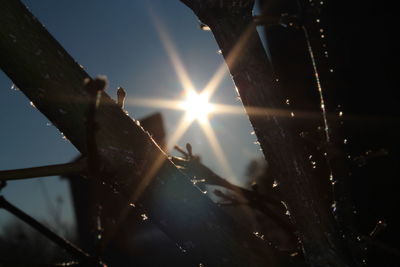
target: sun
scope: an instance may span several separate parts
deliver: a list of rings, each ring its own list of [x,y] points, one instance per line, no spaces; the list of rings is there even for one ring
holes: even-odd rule
[[[192,121],[197,120],[200,124],[204,124],[207,120],[210,113],[214,112],[214,107],[209,101],[208,96],[204,93],[200,93],[200,94],[193,90],[189,90],[186,94],[186,99],[179,103],[179,107],[186,112],[187,118]]]

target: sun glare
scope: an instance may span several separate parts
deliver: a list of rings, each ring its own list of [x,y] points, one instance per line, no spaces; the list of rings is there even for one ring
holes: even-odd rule
[[[180,108],[185,111],[189,120],[196,120],[200,123],[204,123],[208,120],[208,116],[213,110],[213,106],[209,103],[208,98],[205,94],[199,94],[193,90],[189,90],[187,94],[185,100],[180,103]]]
[[[234,107],[209,102],[221,83],[227,72],[227,68],[224,62],[201,91],[197,94],[193,83],[171,40],[167,31],[157,15],[151,13],[157,31],[174,68],[181,86],[185,94],[184,99],[175,99],[131,98],[127,99],[127,104],[138,106],[161,108],[179,110],[184,112],[167,141],[167,151],[171,151],[194,122],[197,121],[204,133],[225,175],[235,181],[236,178],[232,171],[224,154],[216,134],[213,129],[209,120],[210,114],[219,114],[223,113],[230,114],[241,114],[244,112],[242,107]],[[162,164],[162,160],[154,162],[153,171],[155,172]],[[230,56],[227,61],[229,66],[233,64],[235,57]],[[146,175],[150,177],[153,175]]]

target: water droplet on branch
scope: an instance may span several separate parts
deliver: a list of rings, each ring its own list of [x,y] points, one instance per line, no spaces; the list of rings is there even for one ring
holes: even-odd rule
[[[63,132],[60,132],[61,136],[63,140],[68,141],[68,139],[64,134]]]
[[[141,214],[142,220],[144,221],[148,220],[148,216],[145,214]]]
[[[11,90],[17,91],[21,90],[14,84],[11,85]]]

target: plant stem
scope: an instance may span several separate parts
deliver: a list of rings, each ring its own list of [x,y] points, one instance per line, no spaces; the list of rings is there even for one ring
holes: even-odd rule
[[[11,213],[41,233],[49,239],[73,255],[81,259],[86,259],[90,257],[88,254],[68,241],[69,240],[64,239],[30,216],[7,201],[3,196],[0,196],[0,208],[3,208]]]
[[[86,161],[80,159],[80,161],[62,164],[50,165],[38,167],[27,168],[10,170],[6,170],[0,171],[0,181],[5,181],[26,179],[42,177],[51,176],[59,176],[74,175],[81,174],[85,172],[87,167],[86,165]]]

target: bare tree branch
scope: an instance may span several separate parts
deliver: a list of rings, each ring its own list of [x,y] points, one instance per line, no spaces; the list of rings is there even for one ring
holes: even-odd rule
[[[305,256],[311,266],[345,266],[354,264],[352,259],[348,257],[338,232],[331,212],[322,205],[312,180],[312,169],[306,161],[306,157],[302,145],[297,143],[298,133],[291,130],[290,121],[291,116],[288,110],[286,118],[270,112],[264,112],[263,116],[255,116],[251,110],[255,108],[267,108],[271,110],[279,110],[284,106],[285,98],[281,95],[266,54],[264,50],[256,29],[252,15],[254,0],[238,0],[234,1],[222,0],[181,0],[185,4],[191,8],[201,21],[210,28],[221,50],[239,94],[248,114],[251,123],[273,175],[280,185],[280,191],[289,210],[303,248]]]

